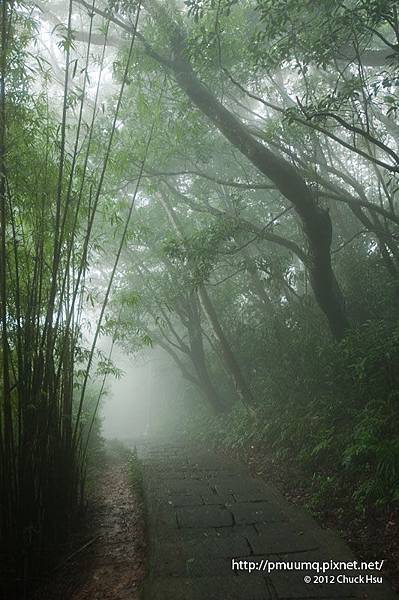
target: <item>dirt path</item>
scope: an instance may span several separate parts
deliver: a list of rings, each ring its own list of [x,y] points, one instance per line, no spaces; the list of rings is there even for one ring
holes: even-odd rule
[[[127,465],[123,463],[111,463],[105,467],[92,505],[89,529],[78,549],[88,544],[84,549],[71,556],[55,575],[52,581],[39,596],[41,600],[115,600],[138,600],[140,587],[145,575],[145,532],[142,507],[140,498],[132,492],[129,482]]]

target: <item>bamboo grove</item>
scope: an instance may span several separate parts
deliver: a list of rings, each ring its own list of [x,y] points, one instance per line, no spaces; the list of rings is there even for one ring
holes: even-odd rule
[[[101,324],[119,257],[115,254],[114,267],[96,324],[91,349],[82,345],[82,311],[87,298],[86,279],[90,255],[96,242],[96,220],[100,211],[104,182],[126,80],[122,75],[109,131],[103,140],[96,139],[95,128],[100,113],[99,98],[107,34],[98,60],[100,71],[93,100],[87,108],[87,98],[94,13],[90,19],[87,48],[79,70],[81,89],[71,89],[78,62],[74,48],[71,26],[72,6],[70,1],[66,27],[60,42],[65,62],[59,113],[55,114],[49,99],[51,80],[43,63],[29,65],[30,47],[35,25],[27,5],[17,6],[11,1],[2,3],[1,61],[0,178],[1,213],[1,285],[2,367],[0,449],[1,454],[0,507],[2,584],[5,597],[24,597],[34,581],[34,574],[41,564],[51,564],[53,550],[67,537],[84,497],[87,451],[99,401],[89,414],[85,406],[87,388]],[[44,89],[33,95],[27,91],[39,77]],[[126,221],[127,228],[134,203],[134,197]],[[91,157],[97,149],[95,164]],[[123,234],[119,246],[124,247]]]

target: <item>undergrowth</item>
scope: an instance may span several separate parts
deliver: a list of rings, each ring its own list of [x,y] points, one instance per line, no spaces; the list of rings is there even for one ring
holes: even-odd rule
[[[397,369],[399,355],[397,330],[390,330],[382,322],[370,322],[351,333],[345,340],[320,354],[318,365],[310,364],[306,373],[306,365],[303,361],[301,385],[284,385],[283,377],[287,378],[287,373],[282,372],[281,393],[276,385],[279,379],[277,367],[273,374],[275,384],[269,390],[266,379],[263,397],[259,398],[255,413],[251,414],[243,405],[236,403],[230,412],[219,416],[200,411],[190,419],[188,429],[201,443],[241,453],[257,449],[272,456],[281,463],[296,465],[312,484],[314,505],[337,496],[341,489],[357,514],[373,509],[387,513],[397,507],[399,502],[399,441],[397,435],[399,424],[398,404],[399,396]]]

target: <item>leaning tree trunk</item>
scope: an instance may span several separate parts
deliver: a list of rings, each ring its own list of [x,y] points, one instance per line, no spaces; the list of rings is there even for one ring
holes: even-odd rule
[[[172,59],[166,59],[167,53],[158,54],[141,35],[145,52],[163,66],[171,70],[177,83],[190,99],[227,139],[236,148],[263,174],[274,183],[283,196],[289,200],[300,219],[307,241],[310,280],[317,302],[327,318],[332,333],[336,339],[342,338],[349,325],[345,310],[343,297],[335,277],[331,262],[332,225],[328,210],[320,208],[312,192],[298,171],[289,162],[273,153],[256,139],[245,124],[226,108],[210,90],[200,81],[188,60],[183,34],[164,8],[157,0],[147,0],[146,8],[158,22],[162,23],[169,37]]]
[[[331,332],[337,340],[343,337],[349,325],[345,310],[344,300],[331,264],[331,251],[332,225],[328,210],[319,206],[312,192],[298,171],[289,162],[273,153],[256,139],[245,125],[219,101],[215,95],[199,80],[187,58],[187,54],[182,33],[161,3],[156,0],[145,0],[145,7],[154,19],[163,25],[169,38],[170,48],[159,52],[150,44],[140,32],[135,33],[143,45],[144,52],[162,66],[172,72],[177,83],[190,99],[215,126],[256,168],[273,182],[277,188],[291,203],[300,219],[308,244],[308,260],[310,279],[317,303],[327,318]],[[132,26],[114,18],[115,23],[132,34]],[[89,9],[89,4],[83,0],[79,2]],[[104,12],[97,9],[96,12],[105,16]]]
[[[205,352],[204,350],[197,295],[194,290],[191,295],[190,310],[190,314],[187,323],[190,345],[190,355],[199,381],[204,394],[210,404],[216,412],[222,412],[227,409],[227,405],[218,394],[211,379],[206,362]]]
[[[219,342],[224,361],[232,377],[237,392],[243,404],[250,409],[255,405],[252,393],[233,352],[221,325],[214,307],[208,294],[204,284],[201,284],[198,289],[199,296],[204,311]]]
[[[188,369],[181,358],[180,358],[175,350],[165,341],[159,336],[153,333],[152,332],[151,336],[156,342],[173,360],[177,366],[180,370],[183,378],[200,389],[202,392],[202,389],[199,381]]]
[[[175,60],[172,67],[176,80],[192,101],[214,124],[225,137],[251,161],[253,165],[272,181],[283,195],[291,202],[302,223],[303,229],[307,239],[310,279],[317,302],[326,316],[333,335],[338,339],[342,338],[348,326],[348,322],[345,312],[343,298],[332,269],[331,256],[332,225],[328,211],[318,205],[311,191],[296,169],[283,159],[274,154],[254,138],[246,126],[220,103],[218,99],[200,82],[190,65],[183,56],[183,50],[176,44]]]
[[[254,405],[254,401],[250,389],[248,385],[220,324],[215,310],[203,284],[198,287],[198,294],[205,313],[220,344],[225,365],[233,380],[240,398],[244,404],[248,408]],[[160,193],[157,198],[165,211],[171,223],[180,239],[184,239],[184,232],[181,224],[176,214],[165,198]],[[200,336],[201,346],[194,345],[200,351],[193,356],[193,363],[197,362],[202,367],[205,362],[205,356],[201,357],[201,352],[203,355],[202,336],[199,321],[199,314],[195,315],[196,305],[194,302],[192,314],[197,317],[199,326],[199,331],[195,334]],[[202,375],[197,371],[200,380]]]

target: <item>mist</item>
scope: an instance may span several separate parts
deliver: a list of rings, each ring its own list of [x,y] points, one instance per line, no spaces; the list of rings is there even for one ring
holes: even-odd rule
[[[120,378],[109,377],[106,386],[106,392],[102,401],[100,414],[102,427],[101,432],[105,439],[117,439],[123,442],[129,443],[149,437],[168,437],[179,436],[183,431],[188,412],[187,399],[189,392],[180,374],[166,354],[160,349],[154,349],[148,350],[138,357],[127,354],[121,346],[115,345],[112,356],[112,360],[123,372]],[[105,338],[98,347],[105,351],[109,350],[111,339]]]

